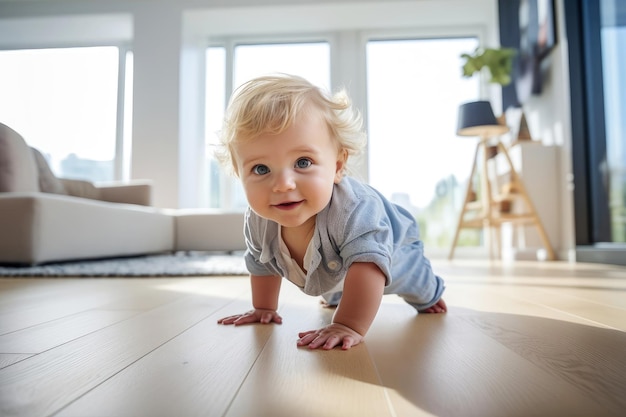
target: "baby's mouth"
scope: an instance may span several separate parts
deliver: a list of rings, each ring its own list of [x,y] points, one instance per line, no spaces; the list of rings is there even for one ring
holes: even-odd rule
[[[292,201],[290,202],[285,202],[274,205],[275,208],[286,210],[292,209],[298,206],[303,202],[301,201]]]

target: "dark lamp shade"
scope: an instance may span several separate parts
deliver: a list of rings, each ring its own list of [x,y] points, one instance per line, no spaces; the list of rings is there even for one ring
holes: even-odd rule
[[[457,135],[462,136],[478,136],[486,138],[502,135],[508,131],[508,127],[498,124],[489,101],[476,101],[463,104],[459,107],[458,120]]]

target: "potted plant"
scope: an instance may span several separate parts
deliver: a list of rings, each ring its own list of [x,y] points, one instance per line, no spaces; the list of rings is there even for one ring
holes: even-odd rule
[[[509,85],[512,81],[513,65],[514,58],[517,54],[516,48],[482,48],[478,47],[472,54],[462,54],[461,56],[465,61],[462,67],[463,76],[468,78],[473,76],[477,73],[489,73],[489,83],[498,84],[502,87]],[[517,140],[532,140],[527,123],[523,110],[520,115],[519,123],[516,134]],[[506,124],[503,114],[499,119],[500,123]]]
[[[513,66],[513,59],[517,52],[515,48],[479,48],[475,50],[473,54],[463,54],[460,56],[466,60],[462,68],[464,77],[471,77],[477,72],[483,71],[485,69],[489,72],[490,76],[489,82],[498,84],[505,86],[511,83],[512,79],[511,75]]]

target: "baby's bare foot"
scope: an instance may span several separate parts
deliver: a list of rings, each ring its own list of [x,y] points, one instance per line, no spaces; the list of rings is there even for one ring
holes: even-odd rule
[[[337,307],[337,305],[335,304],[330,304],[323,299],[322,300],[321,298],[320,303],[323,308],[333,309]]]
[[[447,307],[445,301],[441,298],[437,303],[430,307],[422,310],[419,310],[419,313],[443,313],[447,312]]]

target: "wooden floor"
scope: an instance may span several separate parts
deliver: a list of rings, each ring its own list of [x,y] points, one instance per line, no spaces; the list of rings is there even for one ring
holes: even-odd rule
[[[523,262],[508,264],[468,261],[433,261],[436,271],[448,281],[445,297],[450,311],[444,315],[418,315],[396,296],[386,296],[366,342],[349,351],[314,351],[296,348],[297,331],[313,329],[328,322],[333,312],[320,307],[316,298],[305,296],[285,281],[281,298],[282,325],[221,326],[215,323],[220,317],[249,309],[248,279],[239,277],[135,279],[0,279],[0,416],[109,416],[275,416],[482,416],[626,416],[626,268],[605,265]]]

